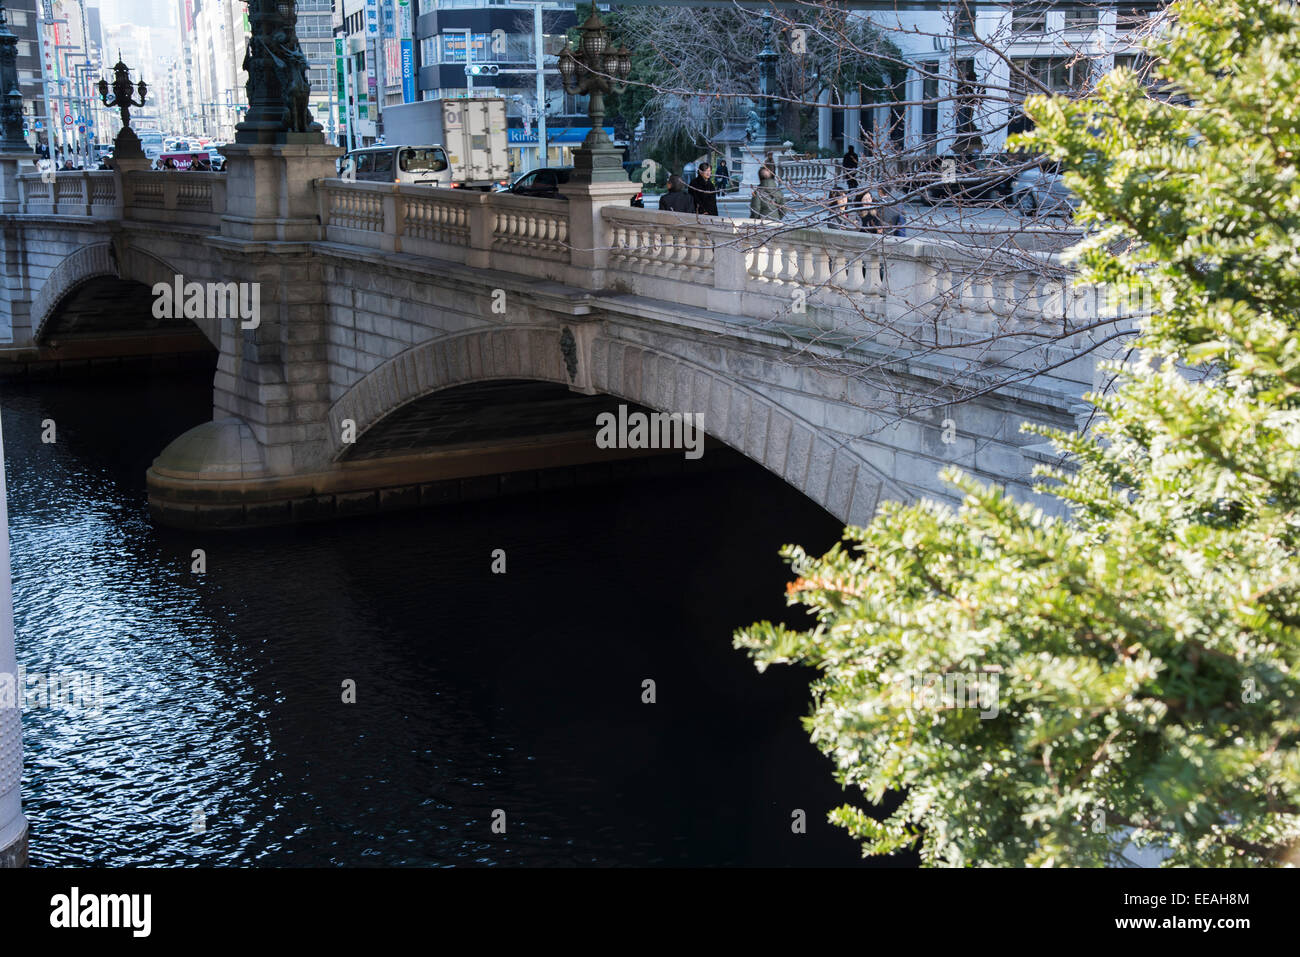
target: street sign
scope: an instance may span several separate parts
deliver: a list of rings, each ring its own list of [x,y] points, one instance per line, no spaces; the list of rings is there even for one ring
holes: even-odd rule
[[[71,113],[66,113],[63,118],[63,122],[65,126],[69,126],[73,125],[74,119]]]

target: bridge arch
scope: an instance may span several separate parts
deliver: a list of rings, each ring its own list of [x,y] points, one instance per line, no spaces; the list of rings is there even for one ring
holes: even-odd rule
[[[96,280],[117,280],[139,283],[151,289],[158,282],[173,283],[176,275],[184,273],[151,254],[127,244],[117,245],[105,242],[82,247],[62,260],[49,274],[33,298],[31,309],[33,341],[40,344],[50,336],[61,308],[81,290]],[[220,349],[220,320],[214,317],[190,319],[213,347]]]
[[[332,460],[338,463],[353,446],[343,441],[345,419],[354,422],[356,439],[407,404],[444,389],[486,381],[527,379],[569,385],[582,383],[597,391],[658,411],[702,412],[705,432],[778,476],[840,520],[859,525],[869,521],[882,497],[906,500],[912,497],[901,485],[847,446],[828,441],[814,425],[770,398],[726,376],[674,355],[598,333],[575,337],[571,328],[552,326],[512,326],[448,334],[415,346],[373,369],[334,402],[328,414]],[[580,348],[575,339],[587,339],[586,349]]]

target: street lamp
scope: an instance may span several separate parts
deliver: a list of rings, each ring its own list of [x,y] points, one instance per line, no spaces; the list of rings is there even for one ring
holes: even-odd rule
[[[23,134],[23,108],[16,68],[17,37],[9,30],[7,10],[0,2],[0,151],[30,153],[32,149]]]
[[[98,84],[100,99],[106,107],[115,107],[120,111],[122,127],[114,142],[114,158],[143,158],[144,154],[138,137],[130,127],[130,107],[144,107],[148,91],[146,82],[142,78],[134,88],[129,78],[129,69],[120,59],[113,67],[115,76],[111,91],[113,99],[110,103],[110,88],[106,79],[101,78]],[[138,93],[138,102],[133,97],[133,93]]]
[[[566,93],[574,94],[589,93],[588,116],[592,126],[583,144],[583,150],[596,154],[618,155],[612,142],[604,130],[604,93],[619,93],[626,89],[625,81],[631,70],[630,52],[624,47],[613,49],[604,23],[597,14],[593,4],[593,12],[581,28],[582,34],[577,52],[567,47],[560,54],[558,66]],[[608,162],[593,162],[593,170],[610,166]],[[593,175],[592,179],[609,179],[617,177]],[[617,159],[612,165],[622,168]]]

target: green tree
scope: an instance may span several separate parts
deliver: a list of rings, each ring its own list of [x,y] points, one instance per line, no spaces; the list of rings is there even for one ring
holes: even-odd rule
[[[814,665],[812,740],[835,761],[837,779],[878,804],[890,790],[904,792],[901,805],[881,821],[849,803],[830,815],[874,855],[917,845],[926,865],[1105,865],[1127,839],[1164,849],[1166,866],[1294,863],[1300,831],[1297,658],[1300,647],[1300,329],[1300,110],[1300,14],[1292,4],[1252,0],[1183,0],[1172,5],[1173,29],[1148,43],[1162,81],[1154,93],[1129,70],[1115,70],[1084,100],[1034,97],[1027,106],[1038,127],[1020,145],[1064,160],[1092,235],[1077,249],[1080,278],[1147,293],[1157,306],[1140,331],[1140,359],[1117,370],[1116,389],[1094,398],[1100,421],[1088,435],[1048,433],[1068,458],[1066,468],[1042,470],[1044,490],[1066,503],[1068,517],[1056,519],[954,471],[945,475],[964,496],[958,509],[931,502],[884,506],[868,528],[847,528],[844,541],[819,559],[786,547],[799,578],[788,586],[789,603],[807,607],[817,623],[803,632],[764,622],[737,633],[760,670],[775,662]],[[968,675],[997,699],[977,702],[955,679]],[[926,675],[942,675],[952,696],[925,689]]]

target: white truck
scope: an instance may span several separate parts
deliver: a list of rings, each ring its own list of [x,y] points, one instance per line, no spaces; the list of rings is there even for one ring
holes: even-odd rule
[[[440,146],[445,150],[451,169],[451,184],[463,188],[489,189],[508,180],[509,166],[505,99],[498,97],[429,100],[387,107],[383,112],[385,145]]]

